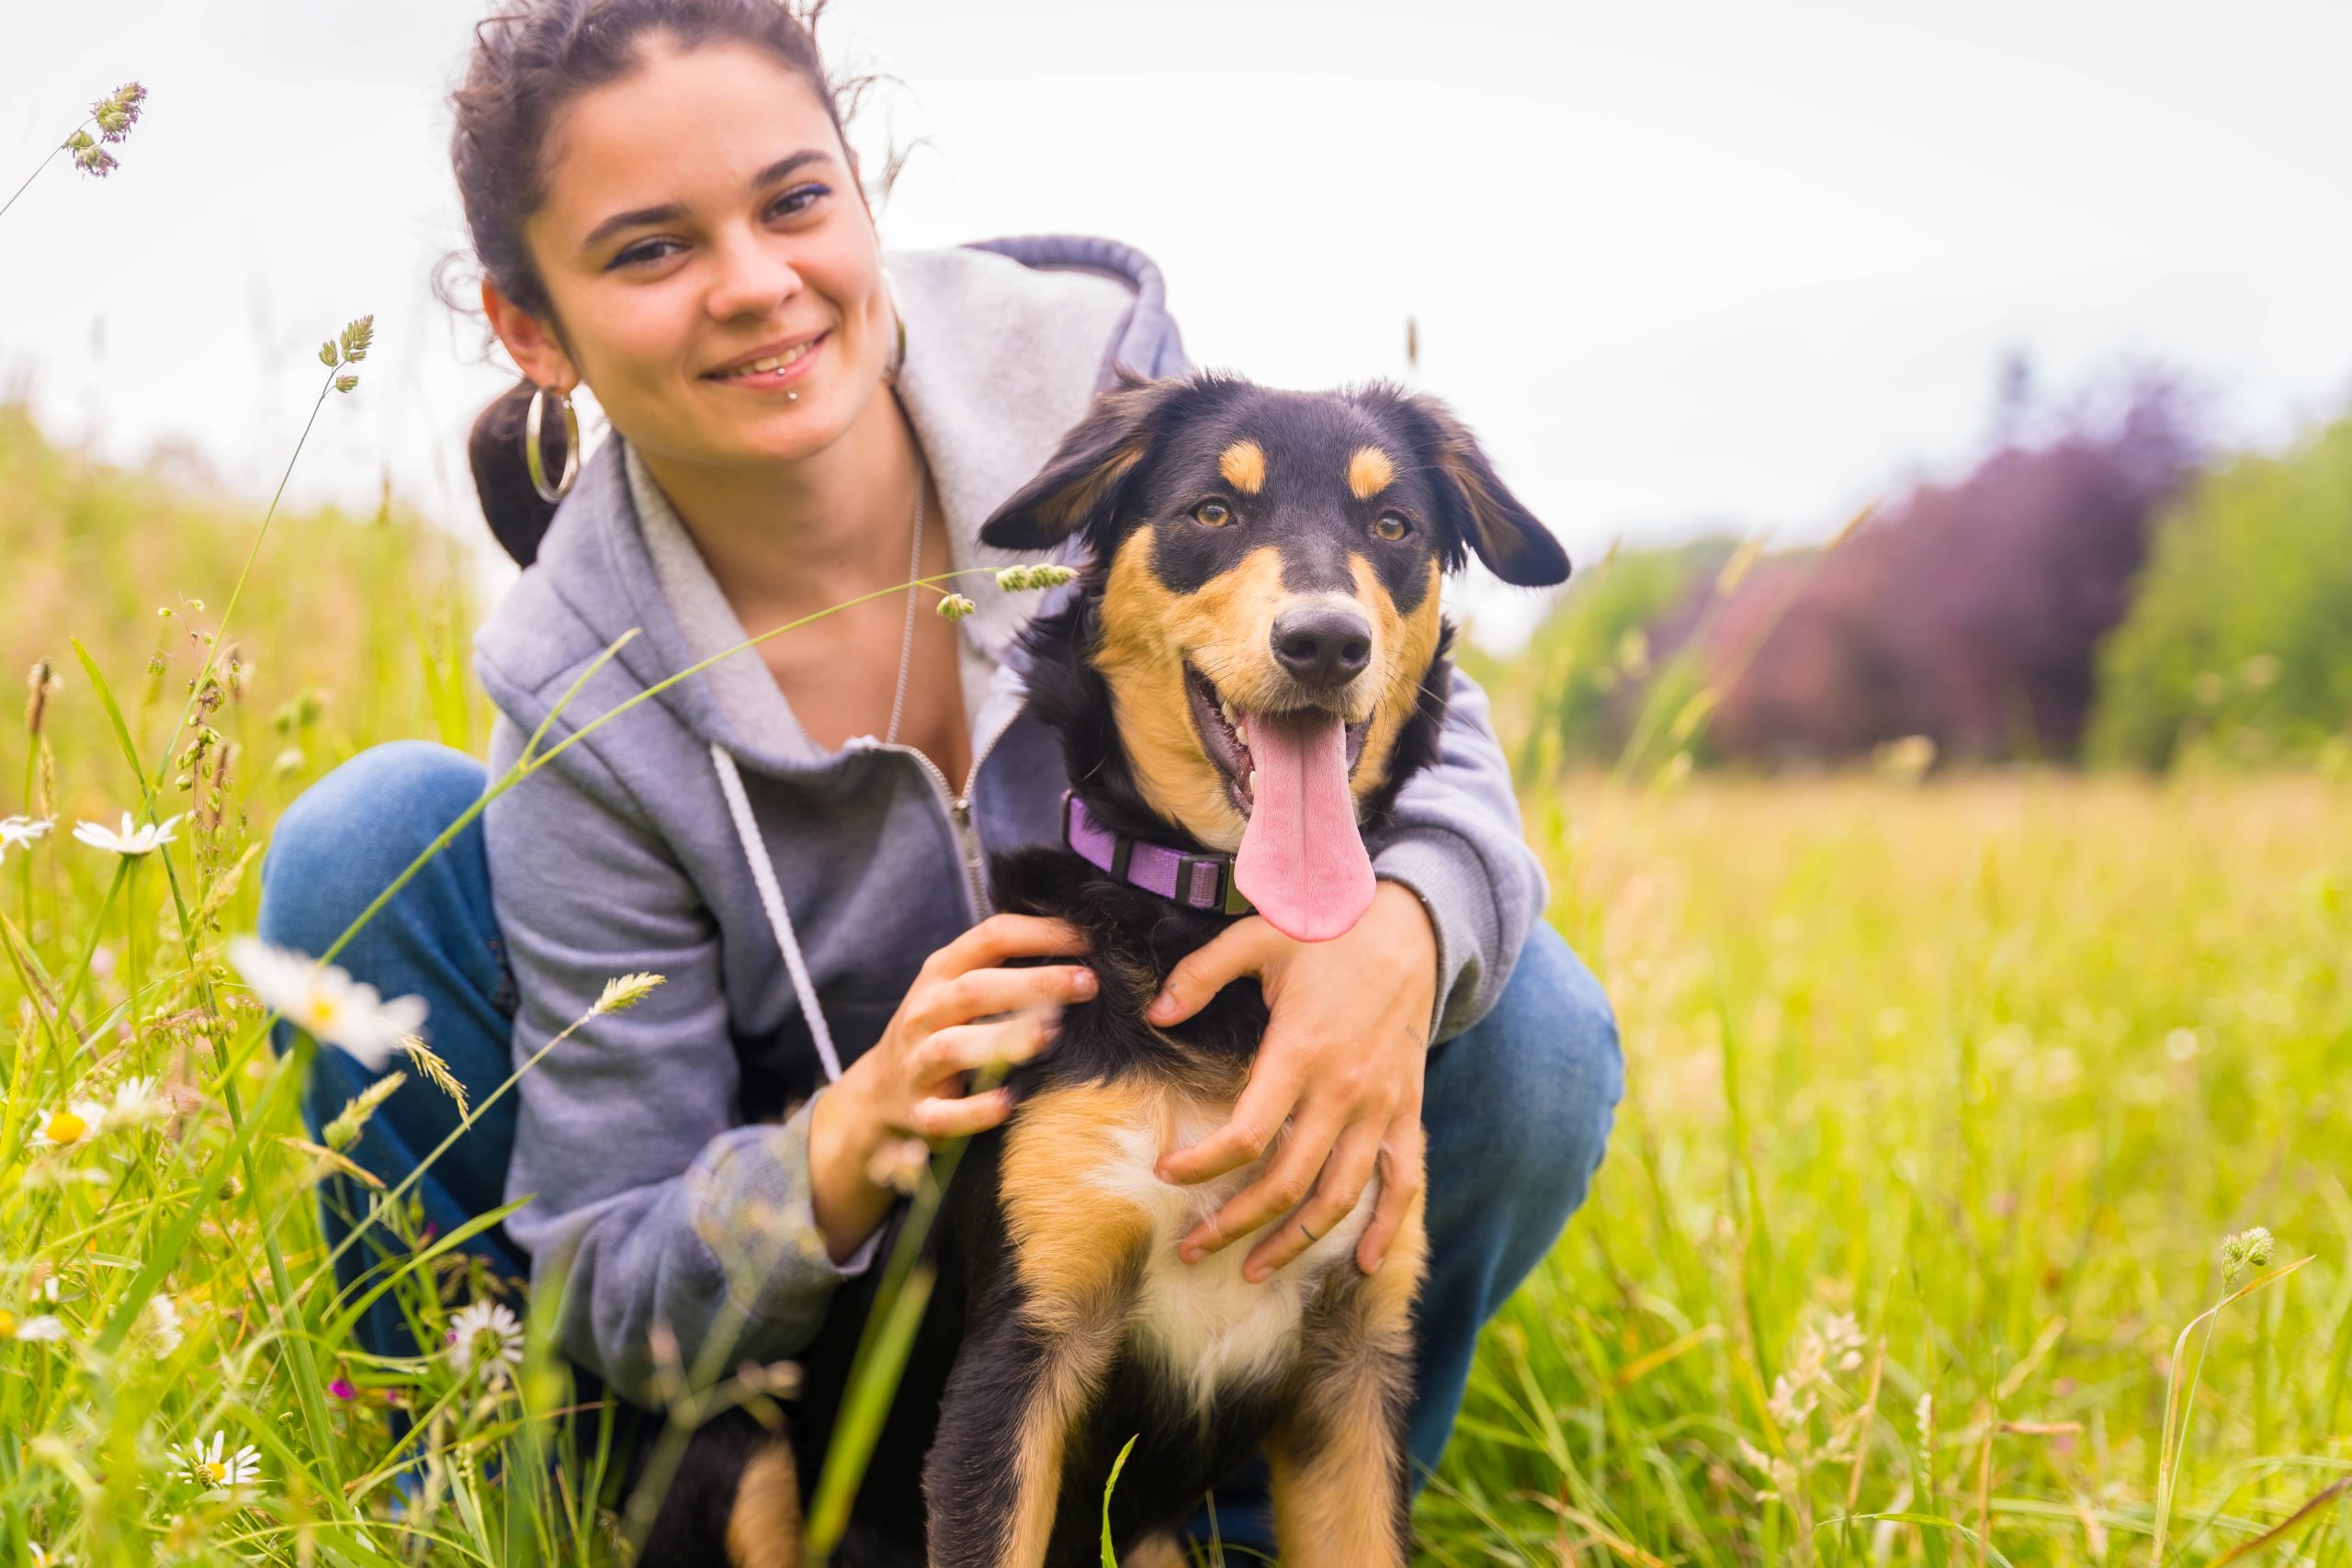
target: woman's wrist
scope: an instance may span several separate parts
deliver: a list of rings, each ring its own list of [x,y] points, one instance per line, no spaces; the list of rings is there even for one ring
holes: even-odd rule
[[[897,1195],[890,1189],[876,1185],[867,1173],[878,1144],[878,1124],[867,1112],[847,1076],[818,1093],[811,1103],[808,1139],[812,1214],[831,1259],[837,1266],[854,1254],[883,1221]]]

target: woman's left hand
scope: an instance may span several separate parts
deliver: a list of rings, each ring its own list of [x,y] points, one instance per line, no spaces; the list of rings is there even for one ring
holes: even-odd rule
[[[1263,1154],[1288,1120],[1290,1132],[1265,1172],[1182,1240],[1179,1254],[1189,1265],[1298,1208],[1295,1214],[1254,1247],[1243,1264],[1246,1280],[1263,1281],[1352,1213],[1376,1167],[1382,1183],[1374,1215],[1356,1248],[1357,1264],[1367,1275],[1378,1267],[1422,1182],[1420,1115],[1428,1035],[1436,984],[1437,938],[1419,897],[1402,884],[1381,881],[1367,913],[1345,935],[1306,943],[1284,936],[1260,916],[1244,917],[1178,963],[1144,1017],[1163,1028],[1191,1016],[1242,974],[1257,975],[1272,1016],[1246,1086],[1227,1123],[1198,1143],[1163,1156],[1156,1168],[1161,1179],[1191,1185],[1240,1168]]]

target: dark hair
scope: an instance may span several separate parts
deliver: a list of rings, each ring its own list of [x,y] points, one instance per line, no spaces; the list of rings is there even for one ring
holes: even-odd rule
[[[641,40],[649,34],[664,34],[683,51],[722,42],[750,43],[803,78],[815,90],[839,133],[868,78],[837,85],[827,77],[813,33],[823,2],[797,9],[789,0],[526,0],[521,6],[481,20],[464,81],[453,94],[452,162],[477,259],[484,275],[510,301],[550,324],[559,341],[571,347],[524,239],[523,224],[545,201],[545,134],[557,111],[574,96],[628,75],[639,63]],[[532,487],[522,449],[526,411],[537,388],[526,378],[483,409],[472,426],[468,451],[482,510],[498,542],[523,566],[530,565],[556,509]],[[560,420],[548,419],[541,437],[545,472],[560,474],[565,457]],[[445,286],[444,301],[458,304]]]

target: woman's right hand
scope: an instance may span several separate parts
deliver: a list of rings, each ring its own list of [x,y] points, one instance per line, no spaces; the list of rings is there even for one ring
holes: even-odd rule
[[[1002,912],[989,917],[928,957],[878,1041],[814,1100],[808,1133],[815,1221],[836,1264],[854,1254],[887,1214],[897,1193],[870,1174],[876,1155],[888,1143],[914,1137],[932,1144],[995,1128],[1011,1113],[1012,1095],[1002,1086],[969,1095],[961,1092],[964,1073],[1027,1061],[1047,1047],[1062,1005],[1092,998],[1098,982],[1083,964],[1003,967],[1009,958],[1071,955],[1088,950],[1086,935],[1068,921]]]

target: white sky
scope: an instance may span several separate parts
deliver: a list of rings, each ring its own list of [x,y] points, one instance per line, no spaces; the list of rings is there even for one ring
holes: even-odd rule
[[[1770,0],[1629,4],[1081,4],[837,0],[824,33],[835,58],[897,74],[854,131],[872,159],[888,136],[928,139],[882,216],[887,243],[917,245],[1044,230],[1122,237],[1159,260],[1193,358],[1300,387],[1403,371],[1404,318],[1420,321],[1420,384],[1463,410],[1520,494],[1589,562],[1613,538],[1666,539],[1722,524],[1817,536],[1910,472],[1962,461],[1983,439],[1996,366],[2021,346],[2059,389],[2131,357],[2171,364],[2205,383],[2225,438],[2273,445],[2352,396],[2351,6],[2335,0],[1808,4]],[[359,394],[330,401],[291,491],[371,511],[383,471],[414,504],[487,545],[464,466],[463,432],[511,374],[474,362],[479,329],[434,304],[428,267],[464,237],[447,164],[447,95],[483,6],[472,0],[121,0],[103,7],[9,6],[0,59],[0,200],[98,96],[133,77],[150,87],[148,112],[104,183],[53,164],[0,223],[0,394],[28,392],[48,428],[119,461],[179,444],[236,487],[266,500],[317,386],[316,343],[370,310],[379,332]],[[1533,596],[1492,585],[1466,599],[1485,640],[1506,644],[1530,619]]]

